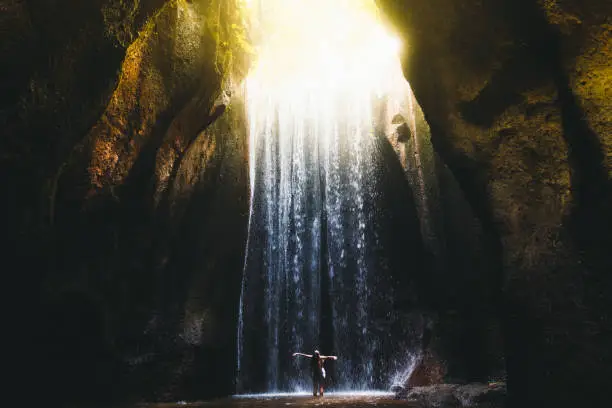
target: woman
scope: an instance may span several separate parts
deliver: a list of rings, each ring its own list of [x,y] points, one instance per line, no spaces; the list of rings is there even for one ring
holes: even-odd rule
[[[337,356],[326,356],[320,355],[320,351],[316,350],[315,349],[312,355],[297,352],[292,354],[294,357],[299,355],[310,358],[312,379],[313,379],[313,396],[317,396],[317,390],[319,390],[319,395],[323,396],[324,392],[324,388],[325,370],[323,367],[324,362],[328,359],[337,360]]]

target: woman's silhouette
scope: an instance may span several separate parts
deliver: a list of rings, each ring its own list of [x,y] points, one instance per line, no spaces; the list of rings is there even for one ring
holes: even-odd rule
[[[297,353],[292,353],[294,357],[299,355],[310,358],[312,381],[313,379],[313,396],[317,396],[317,391],[319,391],[319,395],[323,397],[324,391],[324,382],[326,374],[323,366],[324,362],[328,359],[337,360],[337,356],[327,356],[321,355],[318,350],[314,350],[313,355],[296,352]]]

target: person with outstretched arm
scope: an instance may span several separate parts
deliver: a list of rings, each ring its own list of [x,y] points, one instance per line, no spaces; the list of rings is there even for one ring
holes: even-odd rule
[[[317,391],[319,391],[319,395],[323,397],[324,391],[324,382],[326,374],[323,365],[325,361],[329,359],[336,360],[339,358],[336,356],[327,356],[321,355],[318,350],[314,350],[313,354],[306,354],[297,352],[292,354],[295,356],[302,356],[310,358],[312,381],[313,379],[313,396],[317,396]]]

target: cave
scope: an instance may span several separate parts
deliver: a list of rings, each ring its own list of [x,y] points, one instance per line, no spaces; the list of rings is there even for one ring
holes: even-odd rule
[[[545,407],[608,406],[606,391],[612,380],[612,71],[612,4],[595,0],[481,0],[472,2],[443,0],[95,0],[3,0],[1,9],[0,177],[6,193],[2,202],[8,349],[10,373],[28,404],[51,406],[107,406],[168,403],[219,406],[313,404],[308,362],[291,352],[334,354],[338,359],[327,363],[326,403],[342,406]]]

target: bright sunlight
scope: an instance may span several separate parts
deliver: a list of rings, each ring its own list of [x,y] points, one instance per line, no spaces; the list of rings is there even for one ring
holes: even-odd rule
[[[399,59],[400,41],[383,26],[373,0],[245,0],[248,12],[251,35],[255,48],[256,61],[247,79],[247,101],[249,120],[251,125],[250,144],[256,146],[258,132],[252,127],[259,127],[263,118],[281,110],[301,117],[303,121],[355,122],[356,116],[368,116],[372,98],[384,96],[389,104],[398,101],[398,105],[405,100],[409,87],[403,76]],[[254,162],[254,149],[251,149],[251,161]],[[320,140],[324,145],[330,141]]]
[[[292,92],[319,89],[331,92],[356,86],[366,86],[384,90],[384,81],[390,67],[396,64],[400,44],[398,40],[387,32],[379,20],[372,0],[251,0],[249,6],[251,11],[253,32],[257,50],[258,61],[249,79],[250,83],[273,88],[277,92]]]

